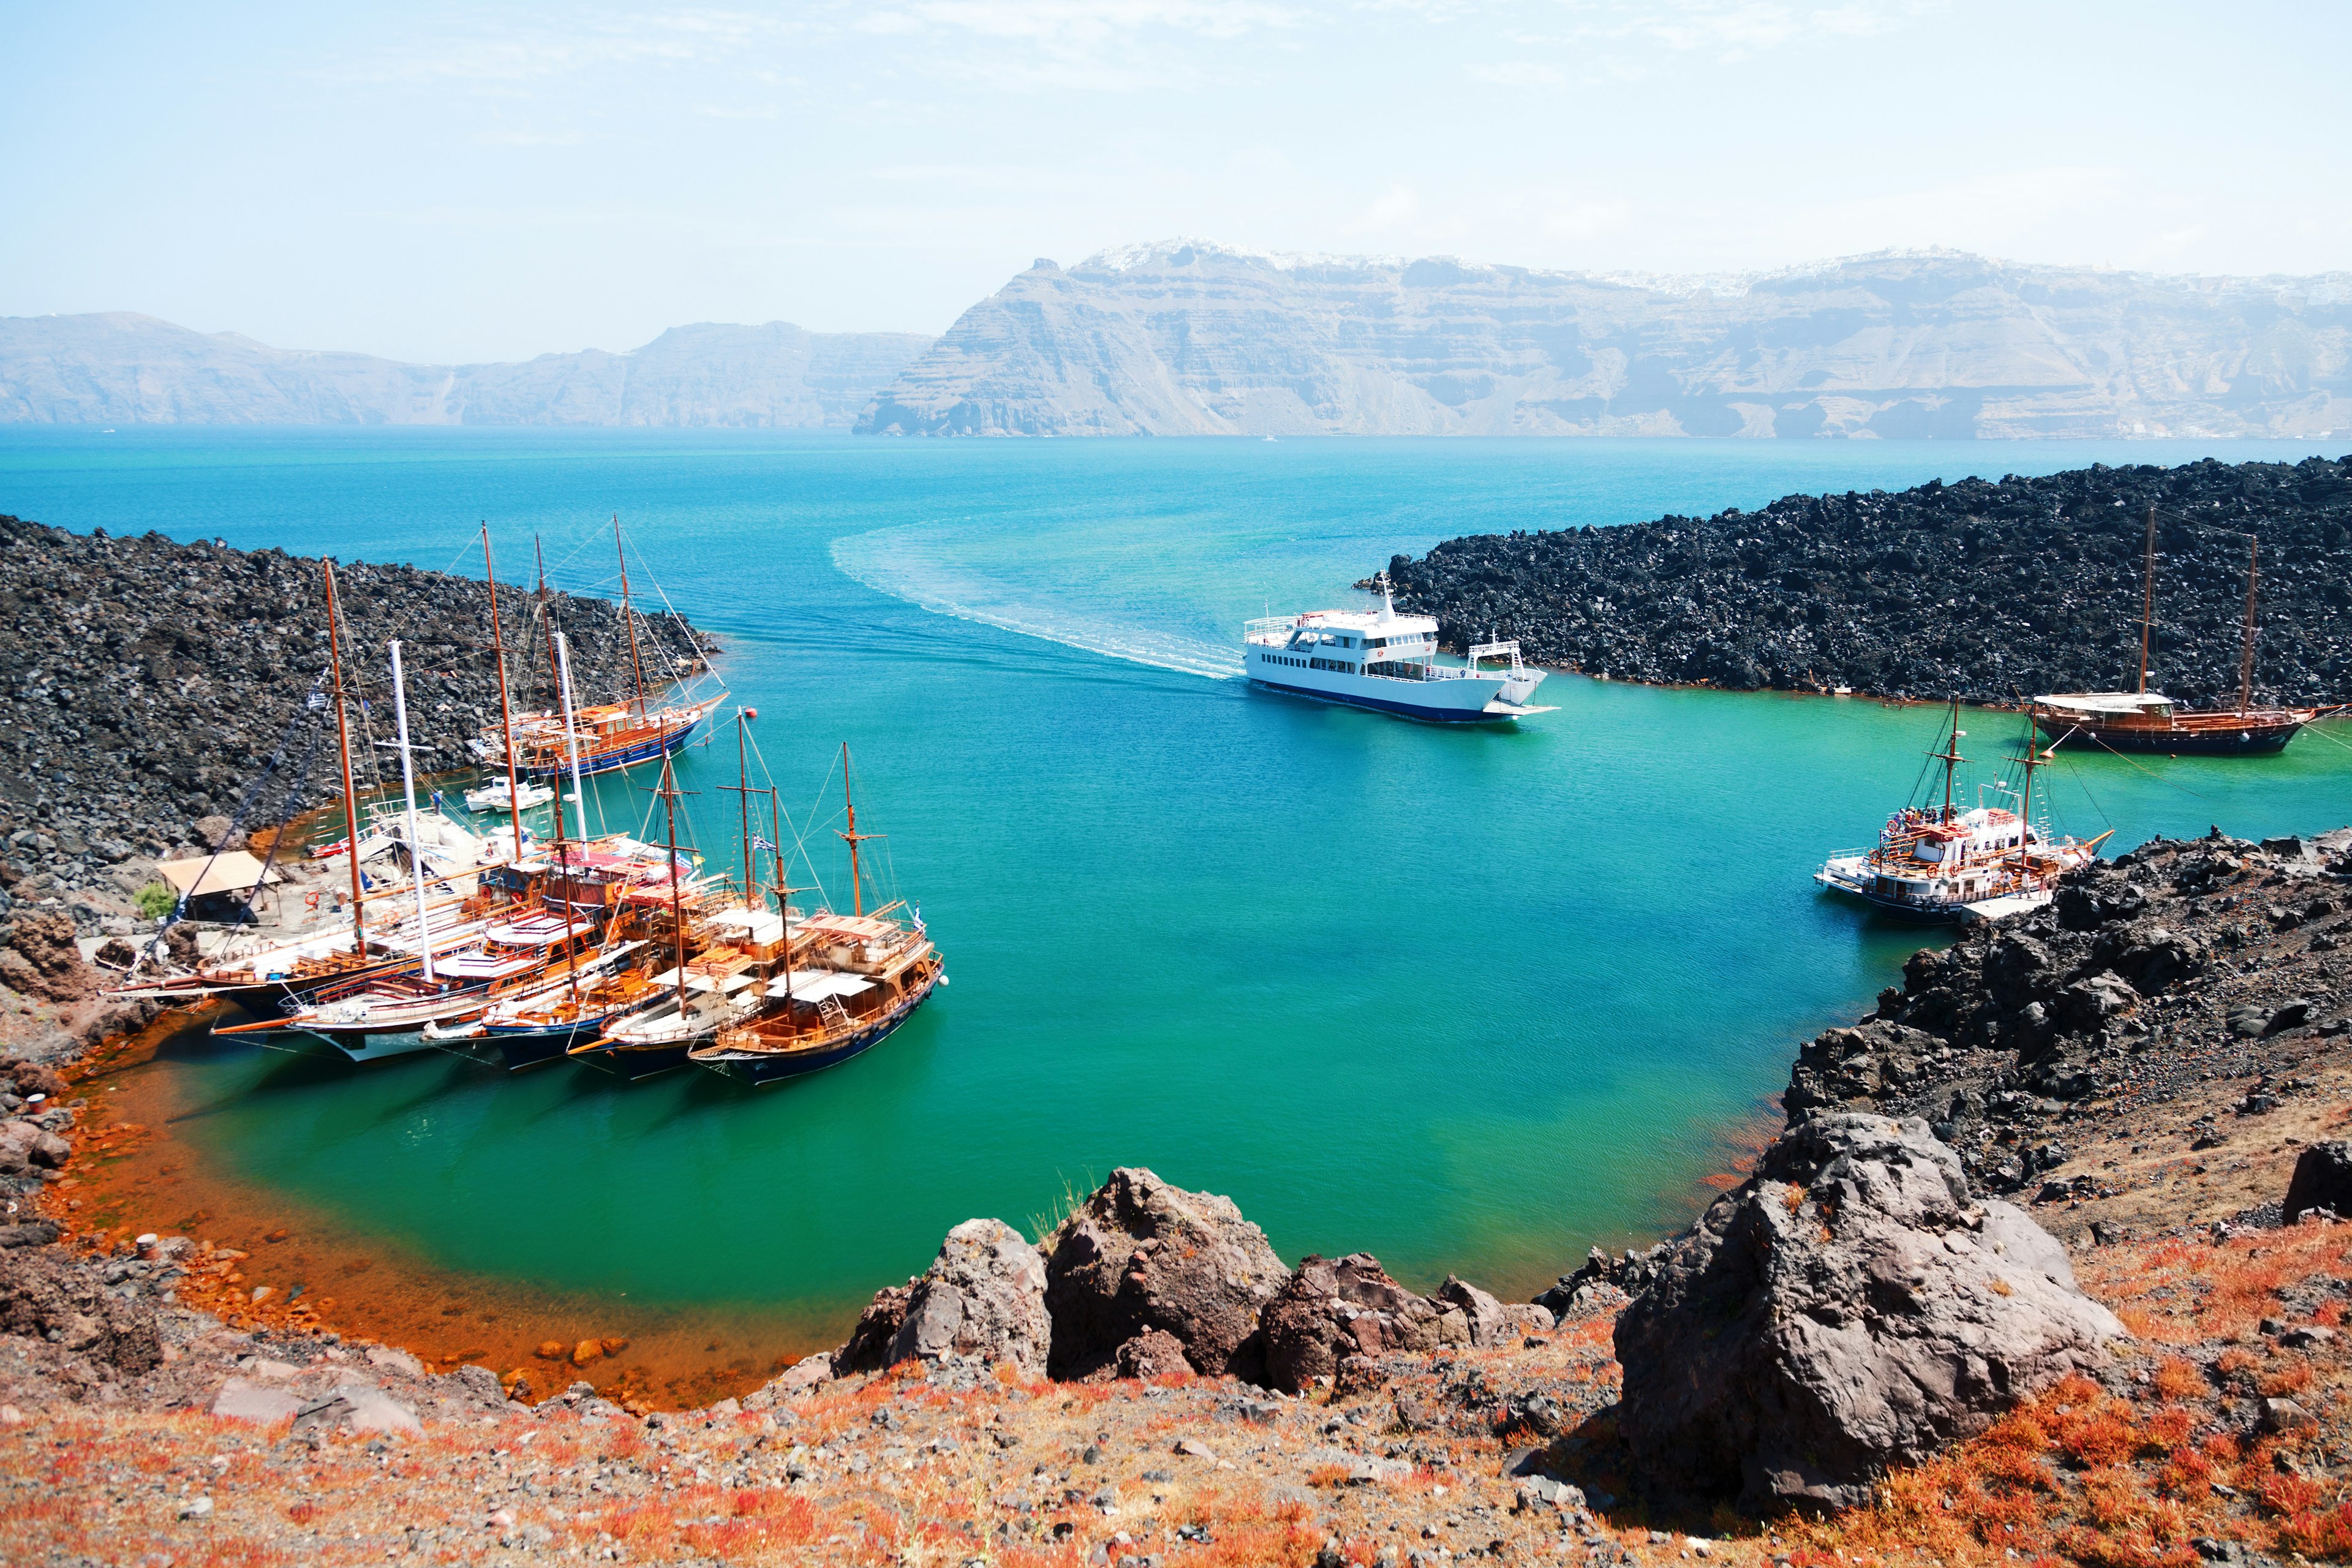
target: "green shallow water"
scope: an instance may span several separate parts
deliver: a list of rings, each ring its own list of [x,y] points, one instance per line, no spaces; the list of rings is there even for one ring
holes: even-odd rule
[[[1859,700],[1650,689],[1556,676],[1542,690],[1560,710],[1510,731],[1453,732],[1255,692],[1226,675],[1241,617],[1333,603],[1391,554],[1469,530],[1613,522],[1814,491],[2201,455],[2191,446],[1633,442],[920,443],[716,434],[446,432],[0,432],[0,508],[55,522],[464,568],[468,530],[488,516],[510,563],[538,531],[567,587],[605,586],[604,518],[621,511],[651,579],[729,646],[722,666],[830,887],[842,873],[818,795],[841,741],[856,753],[861,826],[882,831],[886,881],[921,903],[953,983],[887,1046],[841,1070],[757,1093],[697,1071],[627,1087],[564,1066],[509,1079],[434,1056],[353,1070],[219,1041],[176,1060],[193,1113],[179,1129],[247,1178],[457,1268],[638,1302],[781,1312],[830,1333],[874,1287],[921,1268],[950,1225],[985,1213],[1022,1224],[1121,1163],[1234,1196],[1286,1256],[1363,1248],[1424,1285],[1451,1268],[1513,1290],[1535,1287],[1584,1252],[1680,1224],[1782,1084],[1798,1041],[1864,1008],[1923,938],[1818,896],[1808,875],[1829,850],[1864,842],[1913,784],[1938,715]],[[2329,725],[2267,761],[2072,759],[2053,785],[2062,827],[2084,836],[2309,830],[2352,817],[2352,732]],[[734,854],[731,742],[688,752],[680,771],[715,865]],[[2013,716],[1977,715],[1966,751],[1989,759],[2019,726]],[[635,821],[645,797],[606,782],[607,821]],[[2239,442],[2221,457],[2305,455]]]

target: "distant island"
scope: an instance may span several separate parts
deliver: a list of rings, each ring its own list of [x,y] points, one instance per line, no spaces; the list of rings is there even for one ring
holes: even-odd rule
[[[1954,252],[1878,254],[1769,273],[1682,278],[1551,272],[1452,260],[1281,256],[1178,241],[1104,252],[1066,270],[1044,259],[974,307],[892,384],[856,427],[865,432],[1004,435],[1392,435],[1958,437],[2319,437],[2352,433],[2352,277],[2191,278],[2007,263]]]
[[[753,326],[704,323],[673,328],[635,352],[545,354],[523,363],[419,365],[360,353],[278,349],[234,333],[205,334],[142,314],[110,313],[0,319],[0,423],[262,425],[507,425],[847,428],[882,387],[931,343],[928,335],[900,333],[816,333],[782,321]]]
[[[679,326],[630,353],[592,350],[509,363],[418,366],[362,354],[274,349],[234,333],[205,334],[135,313],[0,319],[0,423],[415,424],[744,426],[854,429],[862,434],[1088,436],[1392,435],[1939,437],[2323,437],[2352,434],[2352,277],[2179,277],[2003,262],[1950,251],[1873,254],[1774,272],[1677,278],[1545,271],[1452,259],[1272,255],[1193,241],[1171,241],[1105,251],[1066,269],[1043,259],[965,312],[946,334],[810,332],[791,324]]]

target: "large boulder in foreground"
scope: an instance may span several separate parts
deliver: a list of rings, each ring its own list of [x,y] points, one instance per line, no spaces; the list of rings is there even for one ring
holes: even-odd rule
[[[89,1362],[102,1382],[143,1374],[161,1363],[163,1352],[153,1304],[109,1295],[91,1269],[77,1268],[55,1248],[41,1247],[0,1251],[0,1332],[44,1340]]]
[[[2323,1210],[2340,1219],[2352,1219],[2352,1142],[2337,1141],[2311,1144],[2299,1154],[2284,1202],[2283,1222],[2293,1226],[2307,1213]]]
[[[971,1219],[950,1229],[931,1268],[909,1287],[886,1364],[914,1359],[935,1362],[952,1354],[993,1363],[1011,1362],[1033,1375],[1045,1371],[1052,1327],[1045,1305],[1045,1275],[1044,1258],[1015,1229],[996,1219]]]
[[[2070,1372],[2095,1366],[2123,1325],[2078,1289],[2062,1247],[2015,1206],[1973,1200],[1958,1157],[1919,1121],[1841,1112],[1803,1121],[1767,1150],[1753,1178],[1715,1201],[1691,1232],[1671,1246],[1652,1286],[1620,1316],[1614,1340],[1624,1379],[1619,1426],[1637,1467],[1660,1489],[1759,1509],[1844,1507],[1863,1502],[1887,1466],[1916,1462],[1990,1425],[2000,1412]]]
[[[1207,1375],[1232,1374],[1260,1382],[1263,1359],[1255,1333],[1260,1309],[1280,1289],[1288,1272],[1257,1226],[1246,1220],[1230,1198],[1173,1187],[1145,1168],[1120,1168],[1065,1221],[1047,1241],[1045,1304],[1053,1321],[1051,1370],[1056,1378],[1086,1377],[1116,1364],[1122,1347],[1150,1333],[1173,1337],[1192,1371]],[[1129,1357],[1151,1365],[1166,1362],[1166,1345],[1155,1342]]]
[[[1261,1313],[1267,1381],[1273,1386],[1293,1394],[1302,1393],[1324,1376],[1338,1377],[1343,1363],[1356,1356],[1376,1357],[1391,1352],[1430,1352],[1444,1347],[1465,1347],[1510,1331],[1510,1312],[1489,1296],[1450,1278],[1436,1300],[1419,1296],[1390,1277],[1372,1256],[1360,1253],[1334,1260],[1307,1256]]]

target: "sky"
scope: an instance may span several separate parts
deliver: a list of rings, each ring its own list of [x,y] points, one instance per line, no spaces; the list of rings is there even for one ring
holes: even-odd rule
[[[732,8],[402,5],[0,4],[0,316],[129,309],[275,344],[457,363],[638,345],[679,322],[791,321],[814,330],[938,331],[1039,256],[1068,264],[1108,247],[1184,236],[1271,250],[1464,258],[1548,268],[1670,273],[1761,269],[1891,247],[1945,246],[2014,259],[2170,272],[2299,273],[2352,269],[2352,5],[1895,1],[1371,0],[889,0]]]

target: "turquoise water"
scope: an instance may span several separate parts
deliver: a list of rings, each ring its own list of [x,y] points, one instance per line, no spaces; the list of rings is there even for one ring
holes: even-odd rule
[[[609,591],[608,516],[619,511],[649,581],[728,646],[720,664],[830,889],[844,882],[820,792],[845,740],[887,882],[920,903],[953,980],[886,1048],[807,1082],[754,1093],[696,1072],[625,1089],[566,1066],[510,1079],[431,1056],[351,1071],[219,1042],[184,1065],[206,1110],[183,1128],[243,1174],[456,1268],[636,1300],[774,1308],[835,1329],[873,1288],[923,1266],[949,1226],[979,1213],[1025,1222],[1118,1163],[1233,1195],[1286,1256],[1365,1248],[1423,1284],[1449,1270],[1523,1290],[1582,1254],[1680,1222],[1811,1032],[1864,1008],[1921,939],[1817,896],[1808,874],[1828,850],[1864,842],[1913,783],[1938,716],[1859,700],[1649,689],[1555,676],[1542,694],[1560,709],[1512,731],[1447,731],[1255,692],[1231,676],[1241,618],[1337,603],[1391,554],[1465,531],[1611,523],[1817,491],[2205,455],[2195,444],[1335,441],[930,443],[717,432],[0,431],[0,509],[53,522],[470,569],[471,530],[487,517],[510,564],[541,535],[558,582]],[[2352,734],[2334,726],[2268,761],[2072,759],[2053,785],[2062,826],[2079,835],[2304,830],[2352,817]],[[733,857],[732,743],[688,752],[680,771],[715,864]],[[2015,721],[1982,714],[1965,750],[1988,757]],[[635,821],[645,797],[607,784],[607,822]],[[2306,448],[2220,442],[2223,458],[2306,456]]]

